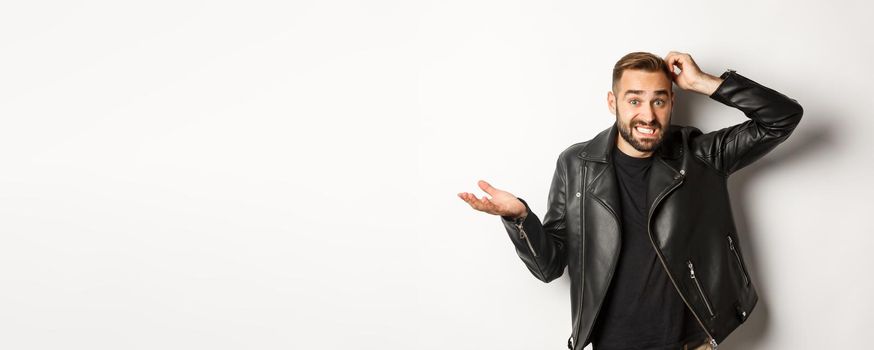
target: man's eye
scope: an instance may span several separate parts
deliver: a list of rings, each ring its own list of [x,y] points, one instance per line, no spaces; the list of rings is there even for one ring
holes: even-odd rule
[[[655,102],[659,104],[657,105],[661,105],[665,103],[664,102],[663,100],[658,100]]]
[[[630,102],[632,105],[636,105],[638,103],[635,103],[639,101],[637,100],[631,100]]]

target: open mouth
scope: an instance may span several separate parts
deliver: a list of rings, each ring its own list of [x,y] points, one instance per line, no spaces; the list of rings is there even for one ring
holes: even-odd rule
[[[639,134],[647,137],[651,137],[655,135],[658,130],[657,128],[653,128],[645,127],[639,125],[633,128]]]

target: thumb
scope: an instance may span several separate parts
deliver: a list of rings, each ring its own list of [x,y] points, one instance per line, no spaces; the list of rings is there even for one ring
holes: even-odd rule
[[[484,191],[490,195],[494,196],[498,190],[487,182],[483,180],[479,180],[478,182],[478,186]]]

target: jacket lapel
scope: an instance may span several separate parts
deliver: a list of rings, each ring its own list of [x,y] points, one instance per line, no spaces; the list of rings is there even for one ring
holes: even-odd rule
[[[647,192],[647,217],[654,212],[657,199],[661,196],[665,196],[674,188],[676,183],[682,182],[685,172],[685,167],[682,166],[680,160],[682,153],[682,136],[679,131],[679,128],[669,127],[664,139],[650,168],[649,181]]]
[[[620,214],[620,196],[614,167],[612,163],[612,152],[616,151],[616,137],[618,137],[618,129],[615,123],[611,127],[604,130],[594,137],[581,151],[578,156],[590,164],[590,171],[594,178],[590,184],[585,187],[590,193],[616,215],[616,219],[619,220]],[[682,154],[681,136],[678,132],[680,127],[669,126],[662,143],[654,154],[655,159],[650,170],[650,177],[647,190],[647,216],[653,211],[656,198],[667,193],[676,182],[682,181],[683,174],[676,168],[681,166],[677,160]]]
[[[596,135],[578,155],[581,158],[588,161],[590,168],[590,172],[593,178],[592,182],[584,187],[593,197],[603,203],[615,216],[618,224],[619,217],[620,201],[618,185],[615,174],[615,170],[611,162],[611,153],[615,148],[617,133],[615,122],[614,125]]]

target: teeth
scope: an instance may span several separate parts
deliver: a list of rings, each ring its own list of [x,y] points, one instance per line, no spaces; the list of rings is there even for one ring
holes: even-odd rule
[[[636,127],[637,130],[642,133],[648,134],[652,134],[654,131],[654,129],[649,129],[640,127]]]

